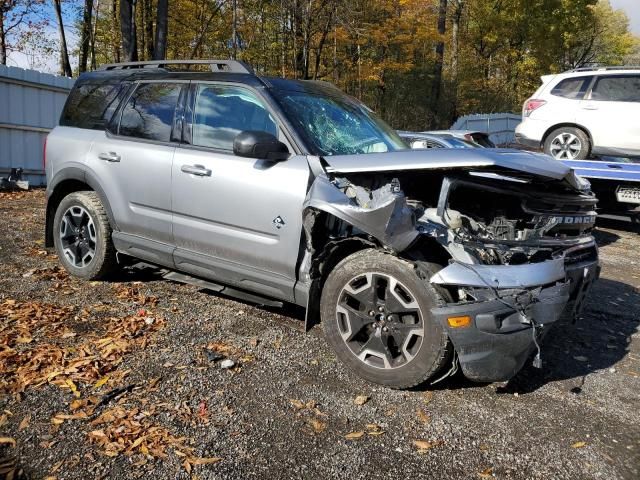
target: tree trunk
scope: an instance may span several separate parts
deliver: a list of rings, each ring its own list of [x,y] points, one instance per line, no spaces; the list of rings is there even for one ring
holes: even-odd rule
[[[431,104],[433,113],[436,113],[438,108],[442,78],[442,74],[444,58],[444,35],[446,31],[446,26],[447,0],[440,0],[439,3],[438,20],[437,27],[438,33],[441,37],[436,44],[436,59],[434,67],[434,74],[432,86]]]
[[[117,3],[116,0],[111,0],[111,11],[112,23],[114,30],[118,22],[118,15],[116,11],[116,7]],[[120,62],[121,57],[120,56],[120,48],[117,40],[114,40],[112,45],[113,51],[113,62]]]
[[[457,0],[455,4],[455,8],[453,12],[452,21],[451,59],[452,94],[451,108],[448,123],[452,124],[457,117],[458,87],[458,72],[459,50],[459,32],[460,24],[464,7],[464,0]]]
[[[451,65],[452,75],[454,82],[457,80],[459,55],[458,51],[459,43],[459,29],[462,15],[464,8],[464,0],[457,0],[453,14],[452,21],[452,29],[451,52]]]
[[[168,14],[168,0],[158,0],[156,19],[155,46],[154,47],[154,60],[163,60],[166,58]]]
[[[81,29],[80,45],[79,68],[79,73],[85,72],[87,68],[89,49],[91,41],[91,33],[93,9],[93,0],[85,0],[82,24]]]
[[[68,53],[61,9],[61,0],[54,0],[54,7],[57,19],[60,39],[60,74],[66,76],[71,77],[72,73]]]
[[[237,59],[237,49],[238,45],[237,44],[237,0],[232,0],[232,59]]]
[[[4,26],[4,13],[2,9],[0,9],[0,64],[6,65],[7,61],[6,42]]]
[[[122,39],[123,59],[125,62],[136,61],[138,60],[137,47],[137,41],[135,17],[135,0],[120,0],[120,26]]]
[[[91,33],[90,45],[91,67],[92,70],[96,70],[97,67],[96,62],[95,41],[97,33],[97,27],[99,15],[100,0],[96,0],[96,5],[94,18]]]
[[[144,34],[146,38],[146,59],[154,59],[154,36],[153,25],[152,4],[152,0],[143,0],[144,28]]]

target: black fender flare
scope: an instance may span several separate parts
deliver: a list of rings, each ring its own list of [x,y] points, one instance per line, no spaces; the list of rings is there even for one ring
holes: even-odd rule
[[[58,172],[48,183],[46,191],[45,235],[45,244],[48,248],[53,246],[53,221],[57,207],[60,202],[65,195],[62,196],[61,185],[70,180],[74,180],[82,183],[86,185],[97,194],[106,211],[111,226],[114,231],[119,230],[111,207],[106,194],[100,182],[94,174],[80,167],[74,166],[70,166]],[[79,191],[79,189],[73,189],[66,194]]]

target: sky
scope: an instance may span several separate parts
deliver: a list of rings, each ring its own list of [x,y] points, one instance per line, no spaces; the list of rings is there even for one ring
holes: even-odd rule
[[[630,30],[636,35],[640,35],[640,0],[610,0],[612,7],[616,9],[623,9],[629,18],[630,22]]]

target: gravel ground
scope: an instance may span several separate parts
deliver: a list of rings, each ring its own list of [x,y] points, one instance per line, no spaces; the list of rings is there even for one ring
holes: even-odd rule
[[[71,307],[53,334],[72,354],[75,346],[101,335],[110,335],[109,327],[138,316],[153,327],[130,336],[131,347],[110,364],[111,374],[101,382],[75,380],[74,389],[60,381],[0,392],[0,437],[15,438],[16,445],[0,444],[0,457],[15,455],[27,478],[89,479],[162,478],[454,478],[593,479],[640,478],[640,337],[638,326],[640,319],[640,236],[624,224],[606,224],[597,230],[603,269],[580,323],[552,331],[543,347],[543,369],[527,367],[508,384],[472,384],[459,375],[433,388],[399,392],[367,384],[338,364],[316,326],[308,335],[302,332],[301,311],[260,308],[160,279],[151,272],[128,269],[113,281],[88,283],[67,277],[55,269],[56,257],[43,250],[44,193],[37,191],[0,196],[0,304],[32,302]],[[164,459],[145,448],[154,431],[165,441]],[[88,418],[55,420],[55,415],[73,413],[81,402],[89,402]],[[38,332],[17,349],[25,352],[51,340]],[[138,445],[124,444],[127,429],[144,424]],[[103,412],[132,412],[132,422],[119,424]],[[7,340],[12,324],[0,313],[0,342]],[[112,447],[101,444],[95,429],[111,432]],[[234,369],[222,369],[219,356],[235,361]],[[357,396],[370,397],[362,406],[354,403]],[[118,454],[118,444],[132,447]],[[0,344],[0,359],[7,350]]]

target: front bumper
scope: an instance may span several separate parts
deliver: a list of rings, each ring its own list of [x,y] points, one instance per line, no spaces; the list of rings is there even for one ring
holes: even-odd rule
[[[513,377],[523,366],[535,347],[534,334],[540,337],[547,332],[551,325],[566,317],[576,318],[580,312],[585,298],[594,280],[598,278],[600,269],[597,258],[563,266],[562,279],[558,279],[557,265],[544,263],[527,265],[532,271],[530,277],[542,282],[536,287],[529,285],[525,288],[500,287],[488,288],[496,278],[516,278],[524,266],[492,266],[487,270],[494,273],[483,278],[487,272],[479,269],[477,275],[471,268],[466,282],[458,276],[455,281],[461,286],[479,286],[480,281],[484,282],[486,300],[451,304],[446,306],[432,309],[432,313],[446,330],[456,350],[461,367],[466,377],[475,381],[485,382],[504,381]],[[449,317],[471,316],[473,322],[467,327],[450,327],[448,321]],[[433,277],[431,282],[452,285],[447,279],[447,267]],[[548,282],[543,277],[543,272],[549,273]]]

